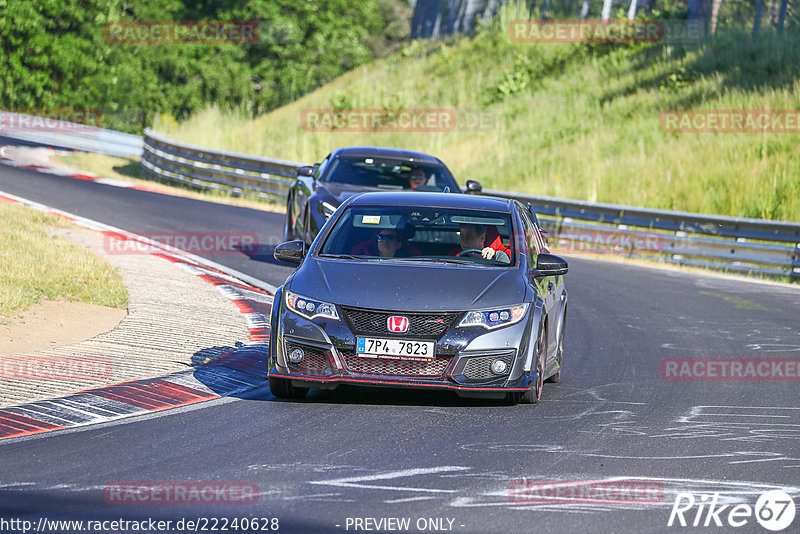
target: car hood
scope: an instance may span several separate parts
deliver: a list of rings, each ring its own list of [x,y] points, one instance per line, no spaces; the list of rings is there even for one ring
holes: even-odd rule
[[[325,201],[333,204],[337,206],[341,204],[350,197],[364,192],[373,191],[386,191],[386,189],[381,188],[339,183],[320,183],[316,189],[315,194],[321,201]]]
[[[518,304],[524,300],[526,287],[523,279],[516,268],[485,268],[436,263],[418,262],[409,264],[374,261],[355,261],[308,258],[294,275],[288,289],[306,296],[346,306],[401,311],[429,310],[434,311],[456,311]]]

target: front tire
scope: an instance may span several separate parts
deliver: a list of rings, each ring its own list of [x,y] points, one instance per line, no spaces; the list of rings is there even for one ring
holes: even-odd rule
[[[269,385],[271,393],[277,398],[300,399],[306,396],[309,388],[303,388],[294,386],[291,380],[277,377],[269,376]]]
[[[524,404],[533,404],[538,403],[542,395],[544,380],[544,373],[547,349],[547,331],[544,327],[542,334],[537,342],[536,377],[528,390],[524,392],[514,392],[512,395],[513,402]]]
[[[564,315],[560,329],[560,332],[558,341],[556,358],[558,366],[558,370],[557,373],[548,378],[545,382],[552,383],[558,383],[561,378],[563,362],[563,349],[566,315],[566,309]]]

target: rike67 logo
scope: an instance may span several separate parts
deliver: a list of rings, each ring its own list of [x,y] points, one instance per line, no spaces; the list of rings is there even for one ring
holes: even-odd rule
[[[728,504],[719,504],[720,494],[715,492],[711,495],[704,494],[697,498],[694,494],[682,492],[677,494],[667,525],[672,526],[680,526],[707,527],[711,526],[726,527],[741,527],[749,523],[754,519],[762,527],[770,531],[776,532],[784,530],[792,524],[796,513],[795,504],[791,496],[780,490],[772,490],[761,494],[754,505],[742,503],[734,505]]]

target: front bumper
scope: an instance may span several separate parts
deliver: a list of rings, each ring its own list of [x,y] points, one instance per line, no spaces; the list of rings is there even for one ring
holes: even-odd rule
[[[530,371],[531,342],[529,333],[531,324],[538,324],[541,308],[532,305],[525,320],[513,325],[489,331],[479,327],[460,328],[453,325],[435,340],[436,357],[429,361],[413,361],[401,359],[364,358],[355,354],[356,335],[349,321],[342,317],[339,321],[321,318],[309,320],[289,311],[282,305],[274,318],[274,365],[269,372],[269,376],[292,380],[296,386],[332,389],[343,384],[381,387],[450,390],[466,396],[501,397],[510,392],[528,391],[536,373]],[[508,371],[498,375],[491,371],[491,363],[498,359],[506,361]],[[304,358],[297,364],[289,362],[286,355],[298,348],[303,351]]]

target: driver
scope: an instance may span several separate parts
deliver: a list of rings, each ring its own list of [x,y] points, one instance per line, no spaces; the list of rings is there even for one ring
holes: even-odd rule
[[[409,189],[413,190],[421,186],[426,184],[427,180],[424,170],[420,168],[415,168],[411,173],[409,177]]]
[[[484,247],[486,235],[486,226],[481,224],[462,224],[460,227],[460,242],[461,250],[456,256],[481,257],[485,259],[493,259],[500,262],[506,263],[510,263],[510,257],[505,251],[496,251],[490,247]]]

